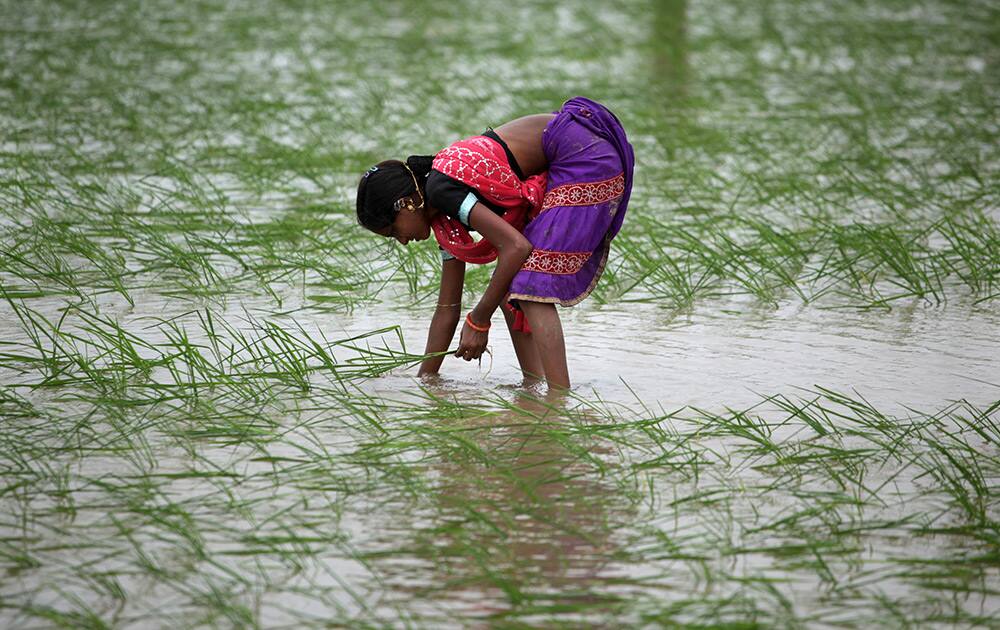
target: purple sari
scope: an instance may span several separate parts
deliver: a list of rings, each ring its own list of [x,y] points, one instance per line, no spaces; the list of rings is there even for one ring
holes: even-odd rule
[[[631,192],[634,160],[632,148],[618,119],[604,106],[583,97],[575,97],[565,103],[543,132],[543,149],[549,164],[548,181],[540,213],[525,226],[524,234],[535,249],[511,283],[509,299],[553,303],[568,307],[577,304],[590,294],[602,273],[607,260],[610,243],[621,227]]]

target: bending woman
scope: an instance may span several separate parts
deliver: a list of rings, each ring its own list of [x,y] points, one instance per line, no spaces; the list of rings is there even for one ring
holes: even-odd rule
[[[544,378],[551,388],[570,387],[562,328],[555,305],[573,306],[590,294],[604,269],[611,241],[620,229],[631,190],[634,155],[620,122],[607,108],[589,99],[577,97],[567,101],[557,113],[525,116],[455,143],[433,156],[411,156],[404,162],[389,159],[369,169],[360,180],[357,199],[358,220],[366,229],[404,244],[429,237],[432,229],[443,253],[439,301],[428,334],[426,354],[447,351],[459,321],[466,263],[481,264],[499,259],[492,277],[478,304],[465,315],[457,355],[467,361],[480,357],[486,348],[491,318],[501,303],[521,370],[527,380]],[[421,375],[438,373],[443,357],[426,359],[419,370]],[[473,240],[469,230],[478,232],[483,239]]]

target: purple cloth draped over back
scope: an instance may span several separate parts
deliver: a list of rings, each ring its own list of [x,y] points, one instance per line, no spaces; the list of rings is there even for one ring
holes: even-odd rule
[[[602,105],[584,97],[575,97],[566,102],[546,128],[543,135],[543,149],[549,163],[548,180],[541,212],[527,224],[523,232],[535,249],[510,285],[511,300],[558,303],[564,306],[571,306],[581,301],[591,292],[604,269],[611,241],[621,228],[632,186],[634,155],[623,128],[615,115]]]

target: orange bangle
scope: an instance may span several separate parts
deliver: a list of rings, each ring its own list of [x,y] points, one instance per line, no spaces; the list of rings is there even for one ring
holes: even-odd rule
[[[471,317],[471,311],[466,316],[466,322],[474,331],[481,332],[488,332],[492,323],[488,322],[485,326],[481,326],[474,323]]]

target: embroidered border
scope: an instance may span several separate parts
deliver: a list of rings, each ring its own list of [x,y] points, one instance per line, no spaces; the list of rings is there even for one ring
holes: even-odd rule
[[[594,252],[564,252],[534,249],[521,268],[522,271],[530,271],[561,275],[577,274]]]
[[[602,275],[606,265],[609,255],[611,238],[605,237],[604,241],[598,249],[600,253],[600,262],[597,270],[589,285],[583,292],[576,296],[568,299],[564,299],[550,296],[540,296],[527,293],[519,293],[512,291],[509,295],[509,300],[520,300],[543,303],[554,303],[559,304],[564,307],[571,307],[581,302],[592,292]]]
[[[624,172],[609,179],[597,182],[567,184],[559,186],[550,190],[545,194],[542,205],[542,211],[559,206],[595,205],[608,202],[615,198],[623,195],[625,186]]]

